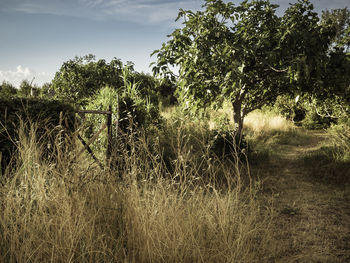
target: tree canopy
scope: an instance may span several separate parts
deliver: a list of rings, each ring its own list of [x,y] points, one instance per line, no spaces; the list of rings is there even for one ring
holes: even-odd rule
[[[0,97],[3,98],[7,98],[12,97],[16,95],[18,90],[10,83],[5,81],[4,81],[0,84]]]
[[[95,94],[100,89],[105,86],[117,88],[123,86],[122,71],[125,66],[119,59],[115,58],[108,63],[103,59],[96,61],[95,56],[90,54],[82,57],[76,57],[64,63],[56,74],[52,82],[52,87],[58,97],[69,101],[81,103],[87,98]]]
[[[317,13],[313,12],[313,5],[307,0],[300,0],[287,9],[283,17],[277,17],[276,12],[277,5],[272,4],[267,0],[243,1],[237,6],[230,2],[226,3],[221,0],[205,0],[204,11],[197,12],[181,10],[177,19],[183,19],[183,27],[176,30],[169,36],[170,40],[162,45],[162,48],[154,52],[157,56],[157,62],[153,69],[155,75],[174,75],[170,69],[172,65],[179,67],[179,73],[180,93],[183,100],[202,107],[215,103],[219,103],[226,99],[231,101],[238,133],[242,131],[244,117],[253,110],[274,102],[278,95],[314,89],[314,84],[319,78],[322,73],[322,67],[334,30],[331,26],[321,26]]]
[[[341,8],[343,9],[326,10],[322,11],[321,23],[331,25],[334,27],[335,31],[333,38],[333,42],[331,47],[334,49],[339,49],[345,52],[345,53],[350,52],[350,10],[347,8]]]
[[[326,10],[322,12],[320,24],[331,26],[334,31],[327,55],[327,59],[324,65],[324,73],[320,81],[324,87],[315,90],[312,97],[316,113],[323,117],[328,117],[337,119],[341,117],[347,117],[350,112],[350,31],[350,11],[346,8],[342,9]]]

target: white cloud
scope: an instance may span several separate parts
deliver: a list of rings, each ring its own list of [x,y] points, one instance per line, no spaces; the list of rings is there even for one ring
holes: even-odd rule
[[[17,69],[13,71],[11,70],[0,70],[0,84],[4,81],[10,82],[12,84],[17,87],[19,87],[20,83],[24,80],[33,81],[33,84],[42,85],[43,83],[51,81],[53,75],[45,72],[39,72],[39,73],[27,67],[22,67],[24,66],[20,65],[15,68]]]

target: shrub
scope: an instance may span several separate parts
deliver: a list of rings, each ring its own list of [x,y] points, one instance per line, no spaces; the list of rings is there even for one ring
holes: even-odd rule
[[[232,126],[228,117],[223,114],[223,117],[217,119],[214,130],[210,131],[210,137],[209,139],[210,151],[220,158],[225,159],[229,158],[230,159],[234,159],[234,157],[239,156],[240,158],[244,157],[244,154],[247,153],[248,145],[243,133],[241,137],[237,135],[236,130]]]
[[[157,87],[157,94],[159,99],[162,106],[165,107],[173,106],[178,104],[178,101],[175,95],[177,87],[175,83],[174,83],[170,80],[166,78],[165,77]]]
[[[237,155],[237,153],[240,158],[244,158],[246,153],[248,152],[248,144],[243,134],[241,138],[236,135],[234,131],[229,130],[225,129],[221,129],[219,130],[215,130],[211,131],[210,136],[210,151],[220,158],[227,159],[227,158],[233,160]]]
[[[305,108],[299,99],[299,97],[295,98],[295,99],[290,96],[285,95],[283,96],[279,96],[276,101],[274,105],[274,106],[278,112],[289,120],[293,121],[298,123],[304,119],[306,115],[306,110]]]
[[[349,161],[350,163],[350,125],[348,125],[344,123],[340,124],[331,126],[332,127],[328,129],[328,134],[329,134],[336,150],[335,149],[334,155],[335,158],[341,161]]]
[[[87,109],[96,110],[108,110],[110,104],[111,105],[113,114],[112,119],[112,123],[116,123],[118,120],[118,132],[123,134],[142,129],[146,131],[150,129],[154,126],[160,125],[161,121],[159,111],[157,106],[153,104],[139,93],[137,85],[127,82],[127,85],[123,92],[118,92],[113,88],[109,87],[105,87],[99,91],[96,95],[90,98],[87,105]],[[86,116],[86,123],[87,128],[85,132],[85,137],[90,138],[100,129],[101,124],[106,121],[105,116],[97,114]],[[102,133],[97,142],[92,145],[93,149],[103,153],[106,150],[107,144],[107,138],[106,133]],[[116,137],[115,133],[113,139],[115,142]]]
[[[307,112],[305,117],[303,121],[302,120],[302,125],[304,128],[311,129],[325,129],[329,127],[330,127],[330,125],[336,121],[331,118],[327,117],[323,117],[318,114],[317,113],[315,109],[310,108]]]
[[[48,144],[50,139],[44,134],[51,130],[51,136],[53,132],[58,132],[55,127],[61,124],[68,124],[67,130],[72,131],[74,127],[74,110],[72,106],[55,100],[32,99],[26,98],[12,98],[10,99],[0,99],[0,150],[2,157],[1,164],[2,170],[6,167],[10,160],[12,154],[14,153],[18,139],[17,129],[20,127],[21,121],[27,123],[31,123],[35,122],[39,123],[37,131],[37,137]],[[66,118],[67,122],[63,122]]]
[[[4,81],[0,85],[0,98],[8,98],[16,96],[16,95],[18,91],[11,83]]]

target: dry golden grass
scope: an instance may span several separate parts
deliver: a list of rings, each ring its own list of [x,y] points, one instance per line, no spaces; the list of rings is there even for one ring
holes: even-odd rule
[[[239,164],[238,159],[232,162],[215,159],[204,142],[208,129],[179,119],[173,121],[169,120],[166,129],[149,137],[130,135],[125,143],[129,146],[119,151],[117,156],[118,168],[114,171],[102,169],[91,161],[88,156],[75,157],[80,148],[74,146],[74,141],[70,141],[71,147],[64,147],[64,137],[56,138],[54,157],[42,158],[45,148],[35,136],[35,126],[20,128],[17,165],[0,180],[0,262],[252,262],[346,262],[350,257],[348,246],[349,212],[349,192],[318,183],[307,177],[305,166],[298,158],[302,151],[313,151],[320,138],[316,138],[300,148],[299,142],[287,145],[269,145],[278,148],[278,155],[251,169],[252,177],[247,171],[249,166]],[[277,130],[288,137],[290,124],[273,117],[253,115],[256,135],[269,137],[269,132]],[[171,154],[172,170],[167,166],[166,159]]]
[[[269,113],[271,114],[264,114],[263,112],[259,111],[254,111],[247,115],[244,122],[244,126],[255,133],[257,135],[259,135],[263,133],[274,131],[280,131],[284,132],[289,131],[294,129],[293,123],[287,120],[281,116],[280,115]]]
[[[0,262],[269,262],[267,255],[270,224],[272,216],[268,210],[261,208],[256,198],[257,189],[251,185],[244,186],[240,179],[239,169],[235,167],[230,168],[223,163],[208,156],[202,156],[202,160],[208,163],[207,175],[214,177],[207,180],[198,179],[198,169],[189,167],[197,163],[190,158],[198,158],[191,153],[183,136],[172,138],[178,162],[173,173],[169,176],[156,154],[151,154],[146,141],[140,137],[129,141],[131,149],[118,159],[124,161],[117,174],[90,164],[88,157],[74,159],[75,149],[64,149],[57,146],[55,157],[49,161],[42,158],[43,146],[35,140],[35,127],[29,131],[23,128],[20,132],[19,153],[17,167],[0,182]],[[214,183],[219,172],[226,182],[224,190]],[[121,175],[125,180],[118,180]]]

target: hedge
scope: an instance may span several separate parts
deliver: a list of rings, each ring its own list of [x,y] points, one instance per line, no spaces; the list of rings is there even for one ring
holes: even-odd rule
[[[52,100],[32,98],[7,98],[9,99],[2,98],[0,101],[0,150],[2,158],[1,159],[1,169],[3,172],[12,156],[16,150],[16,141],[18,141],[18,129],[22,120],[25,123],[33,122],[45,124],[46,125],[38,125],[37,135],[41,136],[47,134],[47,131],[51,130],[60,123],[60,114],[62,113],[68,121],[68,130],[72,130],[74,126],[74,108],[70,105],[56,100]]]

